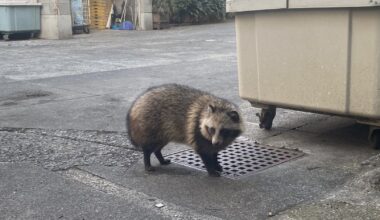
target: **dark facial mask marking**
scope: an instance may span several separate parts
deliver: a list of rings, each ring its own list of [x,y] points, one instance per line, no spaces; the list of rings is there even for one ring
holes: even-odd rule
[[[240,135],[241,131],[236,129],[221,129],[220,134],[223,138],[234,138]]]
[[[232,121],[237,123],[238,121],[239,123],[240,119],[239,114],[235,111],[230,111],[232,112],[228,112],[227,114],[231,119]]]

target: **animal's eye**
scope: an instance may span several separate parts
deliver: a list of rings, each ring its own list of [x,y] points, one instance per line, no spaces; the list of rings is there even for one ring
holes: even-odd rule
[[[207,127],[207,133],[208,131],[209,135],[211,135],[211,136],[215,134],[215,128],[210,127],[212,128],[208,127]]]
[[[240,119],[238,112],[234,111],[229,112],[227,113],[228,115],[232,120],[233,121],[237,123],[241,120]]]

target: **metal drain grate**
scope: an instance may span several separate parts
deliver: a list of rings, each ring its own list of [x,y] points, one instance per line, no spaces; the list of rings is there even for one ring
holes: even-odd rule
[[[302,156],[305,154],[301,151],[282,148],[278,148],[260,145],[246,138],[239,137],[228,148],[220,152],[217,159],[223,168],[222,176],[233,179],[236,179],[251,175],[260,171]],[[196,169],[206,171],[203,163],[198,155],[192,150],[186,150],[180,152],[168,155],[166,157],[175,163]]]

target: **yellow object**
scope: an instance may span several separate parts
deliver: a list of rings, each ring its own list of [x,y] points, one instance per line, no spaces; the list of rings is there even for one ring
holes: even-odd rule
[[[90,27],[94,29],[105,29],[106,27],[110,9],[111,9],[112,4],[112,0],[90,0],[90,15],[91,23]]]

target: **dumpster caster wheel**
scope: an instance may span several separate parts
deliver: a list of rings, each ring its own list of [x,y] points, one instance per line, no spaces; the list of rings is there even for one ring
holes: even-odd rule
[[[4,40],[7,41],[10,39],[8,34],[4,34],[3,37]]]
[[[375,128],[371,127],[370,130],[369,141],[372,147],[374,147],[376,149],[380,149],[380,128]]]
[[[272,128],[272,124],[276,114],[276,107],[272,106],[269,106],[269,108],[264,108],[262,109],[260,115],[259,113],[255,114],[259,117],[260,125],[259,123],[260,128],[264,128],[265,130],[269,130]]]
[[[84,33],[89,34],[90,32],[90,30],[88,26],[85,26],[83,29]]]

